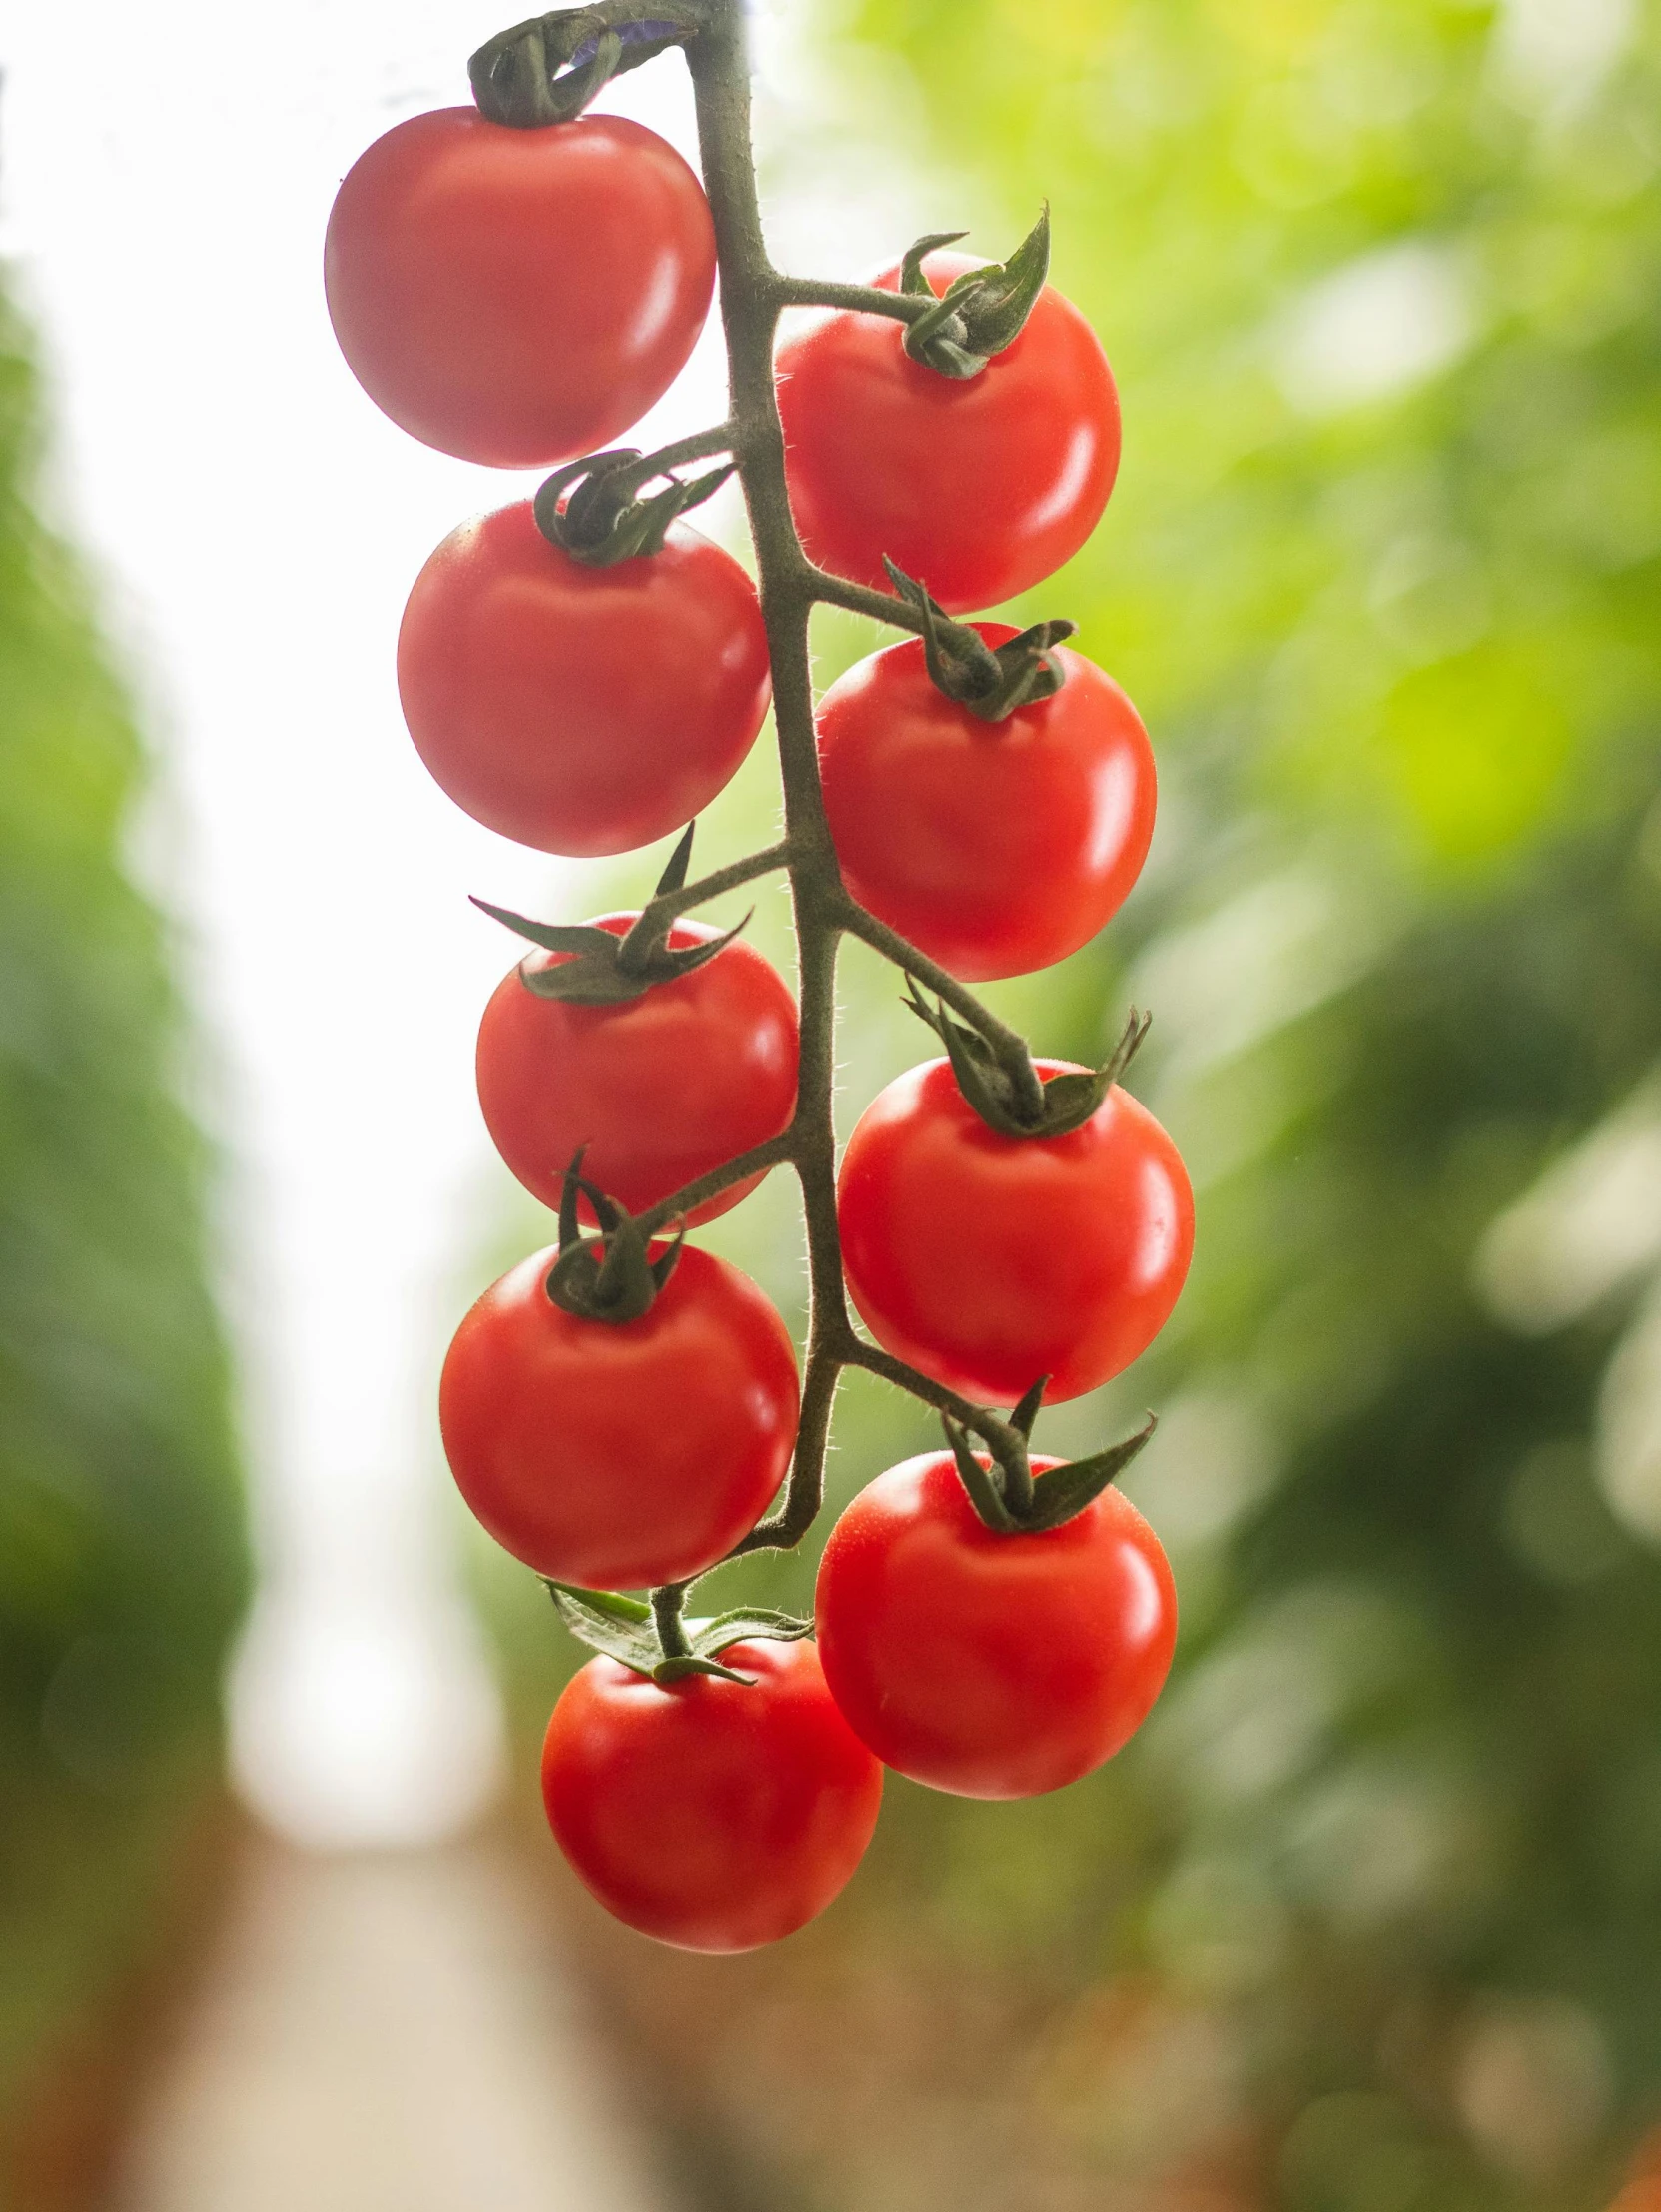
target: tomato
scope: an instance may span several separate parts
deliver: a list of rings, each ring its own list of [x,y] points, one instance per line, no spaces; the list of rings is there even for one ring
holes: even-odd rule
[[[443,790],[477,821],[520,843],[577,858],[617,853],[650,843],[691,820],[734,774],[760,730],[771,694],[766,638],[754,587],[736,560],[686,526],[674,525],[662,552],[588,568],[543,538],[526,501],[468,522],[445,539],[420,571],[405,612],[398,645],[399,688],[407,722],[420,757]]]
[[[1067,674],[1062,690],[997,722],[985,722],[938,691],[928,676],[921,641],[909,640],[868,657],[833,685],[820,705],[818,748],[827,814],[848,889],[863,905],[960,978],[975,982],[1027,973],[1061,960],[1090,940],[1120,906],[1141,872],[1155,823],[1156,773],[1147,733],[1126,695],[1095,664],[1064,647],[1054,649]],[[977,624],[978,633],[994,648],[1016,634],[1008,624]]]
[[[1115,481],[1121,440],[1118,398],[1108,363],[1090,325],[1064,297],[1046,285],[1020,335],[975,377],[957,381],[906,356],[899,322],[853,311],[834,312],[783,342],[776,363],[790,496],[799,534],[810,558],[836,574],[886,590],[884,554],[925,586],[949,613],[965,613],[1001,602],[1041,581],[1081,547],[1099,519]],[[976,262],[972,257],[937,251],[923,265],[936,294]],[[897,264],[871,280],[884,290],[897,290]]]
[[[689,1247],[646,1315],[620,1325],[575,1317],[553,1303],[543,1285],[558,1253],[550,1248],[528,1258],[493,1285],[464,1317],[444,1360],[439,1393],[440,1427],[452,1474],[469,1507],[495,1541],[543,1576],[592,1588],[636,1588],[683,1580],[710,1567],[761,1517],[786,1471],[795,1437],[799,1398],[794,1350],[780,1315],[750,1278],[707,1252]]]
[[[1075,1397],[1116,1375],[1147,1347],[1167,1319],[1185,1279],[1192,1250],[1194,1218],[1190,1183],[1177,1149],[1152,1115],[1117,1085],[1082,1127],[1052,1138],[1014,1138],[991,1130],[964,1099],[947,1060],[917,1066],[887,1086],[861,1117],[846,1148],[838,1182],[838,1213],[846,1280],[861,1315],[884,1348],[978,1403],[1011,1407],[1041,1375],[1049,1375],[1048,1403]],[[1061,1073],[1073,1064],[1040,1060],[1040,1076]]]
[[[375,403],[407,432],[443,452],[496,467],[526,468],[553,464],[609,445],[660,397],[684,366],[706,318],[716,269],[711,215],[697,176],[667,142],[635,122],[605,115],[527,131],[494,124],[468,107],[411,117],[375,142],[348,173],[333,207],[325,248],[325,291],[337,338],[355,376]]]
[[[994,1534],[977,1518],[949,1453],[937,1451],[892,1467],[856,1496],[831,1533],[819,1570],[815,1609],[821,1659],[832,1694],[855,1732],[889,1767],[933,1788],[972,1798],[1007,1799],[1038,1795],[1077,1780],[1117,1752],[1142,1723],[1166,1681],[1176,1638],[1176,1588],[1164,1550],[1145,1520],[1119,1491],[1110,1487],[1070,1521],[1046,1533]],[[1035,1474],[1059,1463],[1034,1455]]]
[[[740,938],[692,973],[655,985],[637,999],[597,1007],[537,998],[520,975],[562,965],[571,956],[537,951],[505,977],[486,1006],[478,1037],[476,1068],[480,1106],[495,1147],[517,1178],[548,1207],[559,1207],[564,1171],[578,1146],[587,1144],[584,1173],[636,1215],[685,1184],[785,1129],[795,1109],[798,1051],[796,1004],[774,966]],[[739,1202],[762,1178],[756,1174],[693,1209],[692,1221],[709,1220]],[[707,942],[719,933],[706,924],[682,919],[669,931],[670,950]],[[600,916],[597,926],[622,937],[637,916],[630,913]]]
[[[575,1676],[556,1704],[542,1752],[542,1784],[548,1820],[562,1852],[596,1900],[631,1927],[667,1943],[706,1952],[738,1952],[780,1939],[818,1915],[846,1885],[870,1842],[880,1807],[882,1768],[837,1711],[812,1644],[754,1640],[728,1647],[722,1663],[757,1679],[749,1686],[697,1674],[662,1687],[607,1657],[594,1659]]]

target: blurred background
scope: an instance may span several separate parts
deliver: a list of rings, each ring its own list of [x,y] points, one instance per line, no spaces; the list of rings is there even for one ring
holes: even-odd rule
[[[23,2212],[549,2209],[584,2201],[692,2212],[1525,2212],[1661,2206],[1661,6],[1620,0],[769,0],[756,11],[764,185],[779,260],[848,277],[928,229],[1001,254],[1052,199],[1056,281],[1095,321],[1119,375],[1128,431],[1122,482],[1092,546],[1020,611],[1065,614],[1143,709],[1161,760],[1162,818],[1147,876],[1101,944],[991,997],[1051,1053],[1098,1058],[1132,997],[1157,1017],[1132,1083],[1183,1146],[1201,1205],[1195,1275],[1157,1350],[1111,1390],[1045,1417],[1043,1447],[1078,1451],[1156,1404],[1163,1427],[1126,1484],[1171,1549],[1184,1607],[1178,1670],[1150,1725],[1107,1771],[1050,1800],[982,1807],[892,1783],[871,1859],[829,1915],[781,1949],[723,1963],[653,1949],[574,1896],[542,1833],[529,1764],[552,1698],[574,1664],[533,1579],[472,1542],[448,1496],[429,1407],[437,1357],[468,1297],[551,1230],[490,1156],[470,1094],[471,1029],[511,950],[463,894],[575,917],[642,893],[661,860],[563,871],[464,822],[422,778],[398,719],[390,652],[408,582],[454,521],[519,489],[416,448],[376,415],[333,353],[317,270],[329,199],[361,147],[407,112],[464,97],[463,57],[499,20],[474,0],[301,0],[275,21],[158,0],[138,41],[109,0],[87,0],[70,53],[56,11],[21,5],[0,29],[0,2203]],[[885,972],[846,959],[843,1122],[922,1046]],[[799,1317],[803,1278],[791,1192],[777,1179],[706,1233]],[[838,1494],[931,1439],[909,1407],[854,1377],[839,1410]],[[764,744],[700,832],[709,864],[769,835],[776,791]],[[684,72],[667,59],[605,98],[690,146]],[[654,444],[719,412],[720,355],[707,344],[640,438]],[[803,1603],[809,1559],[747,1563],[729,1589]],[[823,681],[879,640],[836,616],[817,636]],[[764,894],[756,936],[784,959],[783,901]]]

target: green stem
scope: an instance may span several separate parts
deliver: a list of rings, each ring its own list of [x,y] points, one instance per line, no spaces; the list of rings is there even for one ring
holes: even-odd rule
[[[686,1633],[682,1615],[687,1585],[683,1583],[663,1585],[651,1593],[651,1607],[663,1655],[667,1658],[683,1658],[692,1656],[692,1648]]]
[[[825,307],[873,314],[910,324],[931,313],[937,305],[934,299],[867,286],[776,274],[773,280],[772,295],[778,307]]]

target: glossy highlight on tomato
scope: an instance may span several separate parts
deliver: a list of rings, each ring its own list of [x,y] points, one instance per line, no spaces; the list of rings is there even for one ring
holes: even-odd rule
[[[831,1532],[819,1570],[815,1612],[821,1659],[832,1694],[855,1732],[888,1766],[931,1788],[980,1799],[1014,1799],[1056,1790],[1092,1771],[1120,1749],[1151,1711],[1170,1669],[1177,1629],[1176,1586],[1162,1545],[1136,1508],[1111,1486],[1062,1527],[1040,1533],[994,1534],[977,1518],[949,1453],[937,1451],[892,1467],[856,1496]],[[1035,1474],[1060,1463],[1035,1454]]]
[[[505,469],[548,466],[609,445],[655,403],[683,368],[706,318],[716,273],[713,224],[700,181],[678,153],[654,132],[621,117],[586,116],[546,129],[517,129],[490,122],[471,107],[431,111],[398,124],[361,155],[340,188],[326,236],[324,285],[337,338],[355,376],[378,406],[413,437],[456,457]]]
[[[558,1253],[550,1247],[524,1260],[482,1295],[464,1318],[445,1357],[439,1388],[440,1428],[451,1471],[468,1507],[498,1544],[545,1577],[593,1588],[641,1588],[685,1579],[714,1565],[762,1516],[785,1474],[795,1439],[800,1394],[793,1346],[778,1311],[748,1276],[708,1252],[686,1246],[669,1281],[643,1317],[619,1324],[578,1318],[552,1303],[543,1285]]]
[[[739,1642],[721,1654],[722,1663],[753,1679],[748,1686],[697,1674],[661,1687],[607,1657],[593,1659],[574,1678],[554,1708],[542,1754],[542,1786],[549,1825],[564,1855],[597,1901],[626,1924],[663,1942],[697,1951],[731,1953],[780,1940],[820,1913],[846,1885],[868,1845],[880,1808],[883,1771],[832,1702],[812,1643]]]
[[[847,887],[864,906],[961,979],[972,982],[1025,974],[1060,961],[1088,942],[1116,912],[1138,878],[1153,834],[1157,775],[1147,733],[1126,695],[1098,666],[1064,646],[1054,649],[1067,678],[1059,692],[994,723],[982,720],[933,685],[920,640],[909,640],[866,658],[830,687],[818,710],[818,752],[827,814]],[[993,648],[1017,634],[1009,624],[973,625]]]
[[[575,858],[614,854],[648,844],[689,822],[736,773],[761,727],[771,695],[766,638],[754,587],[736,560],[697,533],[677,523],[662,550],[605,567],[587,567],[544,539],[525,501],[468,522],[445,539],[420,571],[406,608],[398,644],[398,682],[407,724],[423,763],[449,797],[482,824],[522,844]]]
[[[638,998],[598,1007],[539,998],[522,977],[561,965],[571,956],[537,951],[508,973],[489,1000],[479,1029],[475,1066],[480,1108],[497,1151],[522,1184],[551,1209],[560,1205],[564,1174],[578,1146],[587,1146],[583,1172],[635,1215],[788,1126],[795,1108],[798,1055],[797,1008],[784,980],[768,960],[740,937],[689,975],[654,985]],[[691,1223],[712,1219],[738,1203],[763,1177],[757,1173],[691,1210]],[[681,919],[668,932],[671,951],[706,943],[720,933],[710,925]],[[601,915],[593,925],[624,937],[637,913]]]
[[[1084,1125],[1060,1137],[1012,1138],[991,1130],[964,1099],[946,1059],[910,1069],[881,1092],[853,1130],[838,1177],[838,1214],[846,1281],[859,1312],[885,1349],[981,1405],[1013,1407],[1040,1376],[1049,1375],[1048,1403],[1075,1397],[1116,1375],[1144,1350],[1167,1320],[1186,1278],[1194,1232],[1193,1192],[1176,1146],[1147,1109],[1117,1085]],[[1036,1060],[1041,1078],[1071,1069],[1070,1063]]]
[[[975,377],[956,380],[906,356],[898,322],[852,311],[836,311],[788,337],[777,351],[776,371],[791,503],[802,542],[813,561],[839,575],[887,590],[884,555],[921,582],[950,614],[990,607],[1041,582],[1082,546],[1102,514],[1117,474],[1121,443],[1120,404],[1105,354],[1088,322],[1066,298],[1046,285],[1019,336]],[[959,253],[935,252],[922,265],[937,295],[958,275],[983,264]],[[898,289],[898,263],[870,280],[884,290]]]

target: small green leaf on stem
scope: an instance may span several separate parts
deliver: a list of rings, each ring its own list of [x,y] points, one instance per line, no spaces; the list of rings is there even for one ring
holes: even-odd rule
[[[619,1326],[643,1317],[666,1286],[679,1261],[685,1233],[684,1221],[678,1223],[668,1248],[654,1256],[647,1235],[620,1202],[608,1196],[580,1173],[587,1146],[579,1147],[564,1175],[559,1216],[559,1254],[544,1283],[548,1298],[573,1317]],[[597,1236],[584,1236],[579,1225],[578,1193],[588,1198],[600,1225]]]
[[[963,1096],[987,1125],[1003,1135],[1026,1140],[1061,1136],[1083,1125],[1096,1112],[1146,1037],[1152,1018],[1133,1009],[1115,1051],[1099,1070],[1065,1072],[1039,1080],[1039,1109],[1035,1115],[1027,1102],[1030,1096],[1022,1079],[1035,1073],[1029,1055],[1023,1069],[1001,1055],[986,1038],[954,1017],[940,1000],[931,1008],[913,976],[908,975],[906,1005],[941,1038]]]
[[[656,885],[655,897],[676,892],[684,888],[688,875],[696,828],[696,820],[688,824],[677,843]]]
[[[1066,671],[1052,648],[1075,633],[1077,625],[1065,619],[1052,619],[1032,627],[995,648],[989,646],[974,627],[950,620],[924,587],[884,555],[884,566],[898,596],[919,614],[926,666],[935,688],[983,721],[999,722],[1020,708],[1053,696],[1066,682]]]
[[[678,12],[673,0],[642,0],[651,18],[607,24],[605,9],[585,8],[552,12],[520,23],[492,37],[469,58],[468,73],[476,104],[487,120],[514,128],[533,129],[565,122],[580,114],[608,80],[639,66],[692,34],[696,24]]]
[[[578,1640],[655,1682],[666,1685],[692,1674],[709,1674],[748,1687],[756,1680],[722,1664],[719,1655],[736,1642],[755,1640],[793,1641],[812,1635],[813,1622],[767,1609],[741,1609],[710,1618],[687,1618],[677,1622],[685,1650],[665,1651],[654,1605],[616,1593],[584,1589],[548,1579],[546,1584],[562,1622]]]
[[[1006,262],[964,272],[940,295],[936,308],[907,326],[902,342],[909,357],[955,380],[966,380],[982,373],[991,358],[1009,346],[1020,334],[1047,280],[1050,252],[1049,212],[1046,204],[1036,225]],[[902,263],[901,289],[915,294],[930,290],[921,265],[927,253],[967,234],[940,234],[917,242]]]
[[[637,449],[616,449],[569,463],[546,478],[534,496],[531,509],[539,531],[553,544],[584,565],[602,567],[661,551],[673,522],[711,497],[735,473],[736,463],[730,461],[695,478],[668,477],[666,489],[647,498],[637,496],[640,484],[661,471],[641,468],[643,457]]]

